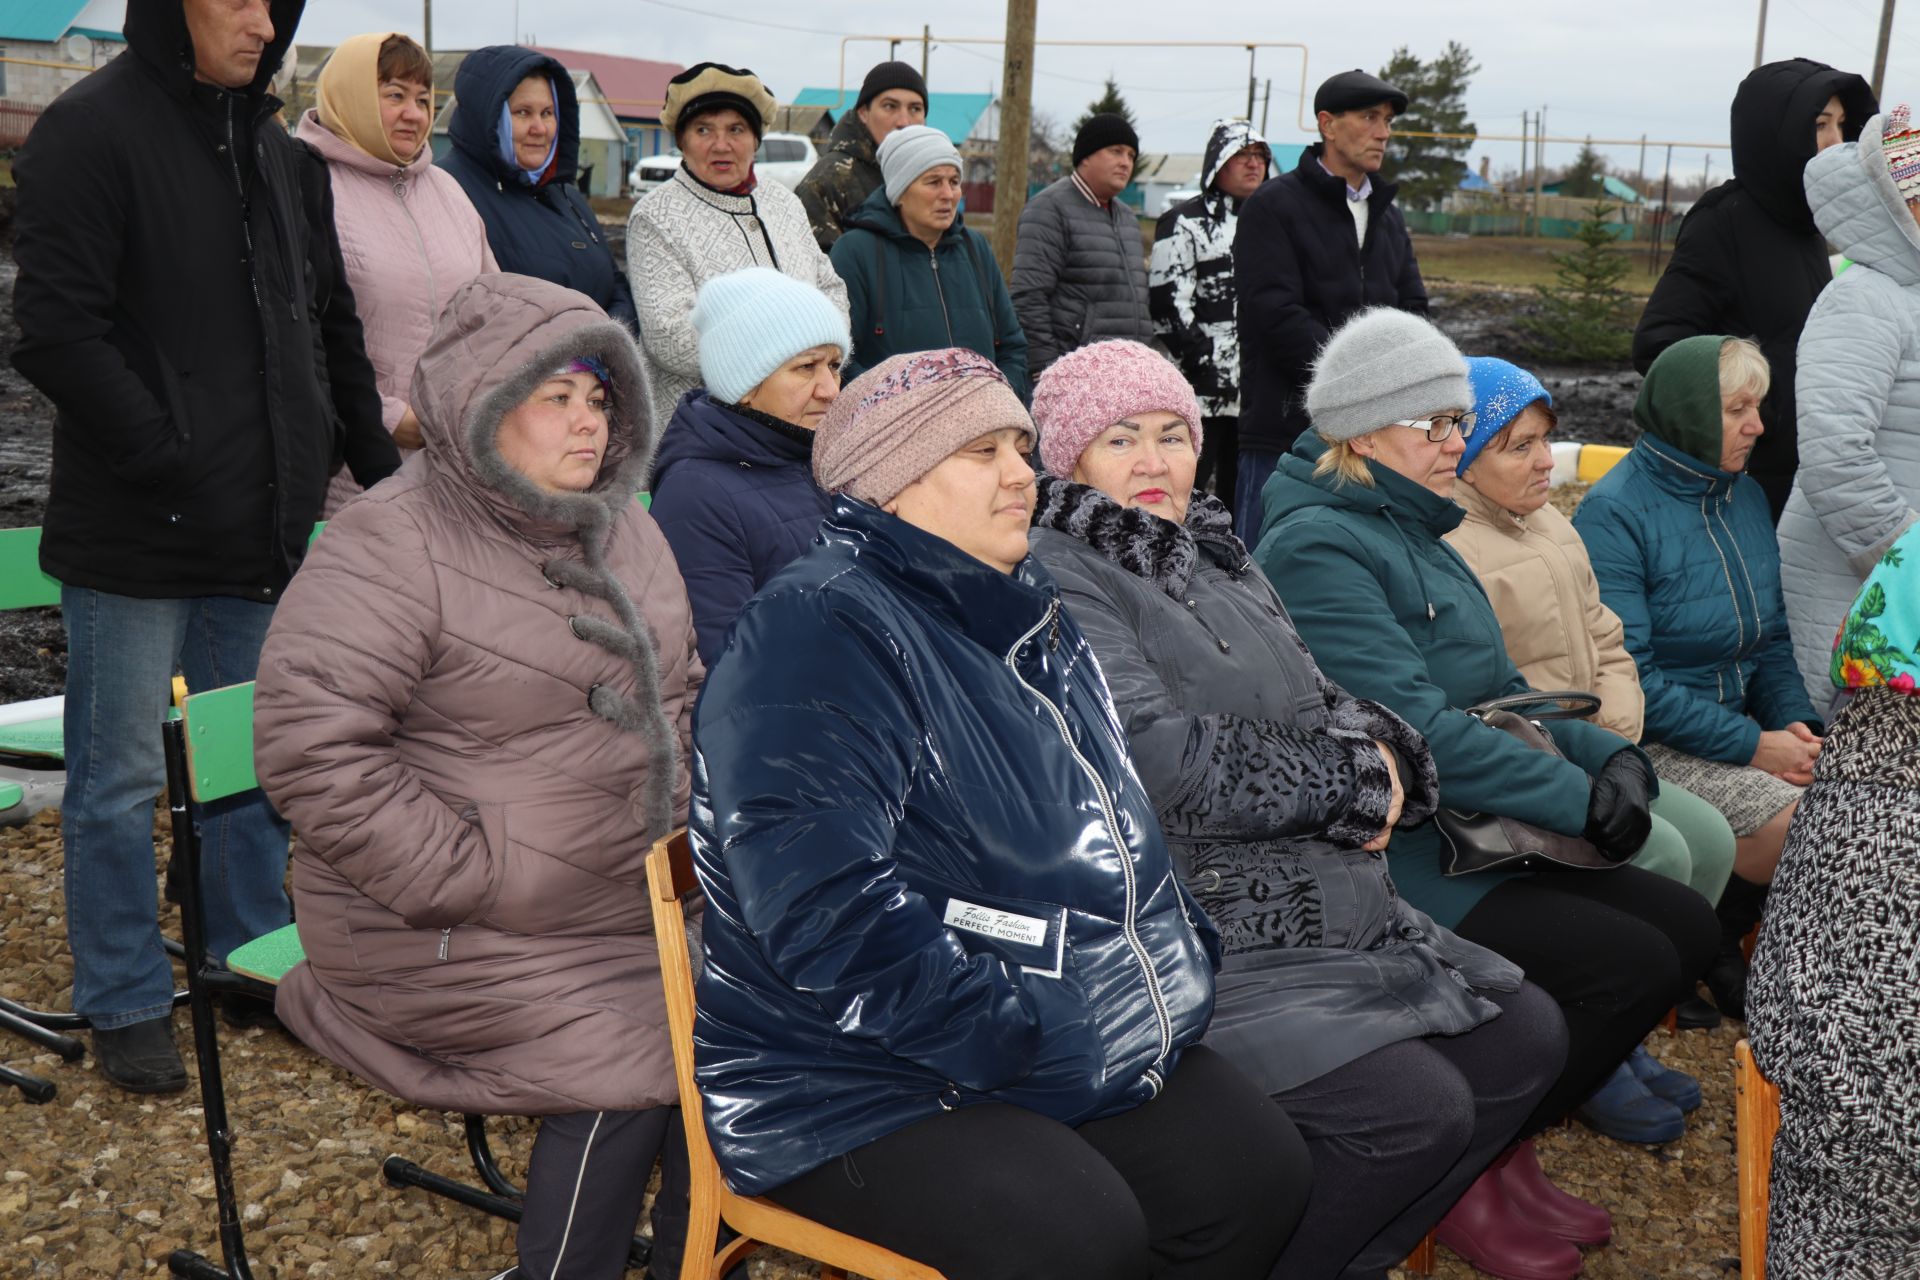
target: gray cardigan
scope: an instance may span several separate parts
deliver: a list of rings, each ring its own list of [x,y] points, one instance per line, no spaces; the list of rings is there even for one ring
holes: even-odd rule
[[[1130,339],[1149,344],[1154,336],[1149,311],[1145,250],[1135,210],[1114,199],[1104,211],[1083,194],[1070,174],[1038,193],[1021,212],[1010,291],[1015,311],[1029,344],[1029,374],[1035,378],[1058,357],[1087,344],[1104,339]]]
[[[1208,1041],[1271,1094],[1295,1087],[1385,1045],[1422,1035],[1463,1033],[1498,1013],[1468,987],[1515,990],[1521,971],[1498,955],[1454,936],[1398,897],[1383,853],[1360,851],[1385,822],[1389,781],[1373,740],[1387,741],[1401,761],[1406,795],[1402,822],[1417,825],[1434,811],[1437,788],[1432,758],[1420,736],[1389,709],[1349,695],[1320,674],[1269,583],[1227,530],[1229,516],[1215,498],[1196,496],[1184,528],[1137,509],[1124,509],[1088,486],[1045,478],[1030,544],[1095,650],[1129,739],[1135,766],[1156,807],[1179,873],[1221,931],[1224,959]]]
[[[1881,117],[1869,120],[1859,141],[1830,148],[1808,163],[1805,174],[1808,198],[1822,233],[1853,262],[1817,299],[1798,344],[1796,389],[1800,467],[1778,528],[1783,592],[1798,666],[1814,707],[1825,711],[1835,695],[1828,674],[1835,635],[1868,571],[1918,516],[1920,501],[1920,233],[1890,177],[1880,144]]]

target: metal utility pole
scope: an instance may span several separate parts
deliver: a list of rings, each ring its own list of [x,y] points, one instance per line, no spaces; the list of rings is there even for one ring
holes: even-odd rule
[[[923,24],[923,42],[922,61],[920,70],[923,83],[928,73],[930,46],[930,24]]]
[[[1763,64],[1764,57],[1764,47],[1768,7],[1768,0],[1760,0],[1754,63],[1756,69]]]
[[[1872,79],[1872,86],[1876,99],[1881,95],[1894,18],[1895,0],[1883,0],[1883,4]]]
[[[432,0],[423,0],[423,49],[431,55],[433,47],[432,20]]]
[[[1650,251],[1649,275],[1655,276],[1659,275],[1661,258],[1667,228],[1671,221],[1671,210],[1670,206],[1671,190],[1672,143],[1666,146],[1666,156],[1660,208],[1655,221],[1655,231]]]
[[[1271,92],[1272,82],[1270,78],[1265,82],[1262,98],[1261,119],[1260,130],[1263,136],[1266,134],[1268,117],[1271,103]]]
[[[1522,195],[1522,235],[1530,234],[1529,215],[1524,194],[1530,189],[1528,182],[1529,164],[1529,148],[1531,143],[1530,122],[1530,112],[1522,111],[1521,158],[1519,190]]]
[[[1533,234],[1540,235],[1540,207],[1543,196],[1543,176],[1545,164],[1546,107],[1543,103],[1542,109],[1536,118],[1535,145],[1536,145],[1532,210],[1533,224]]]
[[[1016,244],[1019,218],[1026,202],[1031,149],[1031,103],[1037,0],[1007,0],[1003,71],[1001,79],[1000,137],[996,155],[992,247],[1003,276],[1010,281]]]
[[[1247,119],[1252,120],[1257,82],[1255,75],[1255,62],[1256,50],[1254,45],[1247,46],[1249,54],[1249,73]]]

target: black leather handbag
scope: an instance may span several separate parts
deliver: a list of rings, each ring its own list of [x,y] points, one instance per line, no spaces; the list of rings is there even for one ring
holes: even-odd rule
[[[1619,866],[1584,837],[1563,835],[1511,817],[1490,813],[1462,811],[1441,806],[1434,818],[1443,838],[1441,857],[1443,875],[1456,876],[1491,869],[1523,870],[1556,867],[1583,870],[1604,870]],[[1575,691],[1532,691],[1493,699],[1466,709],[1468,714],[1532,748],[1563,758],[1553,739],[1538,722],[1543,719],[1581,719],[1598,710],[1601,701],[1592,694]],[[1532,708],[1525,716],[1515,710]]]

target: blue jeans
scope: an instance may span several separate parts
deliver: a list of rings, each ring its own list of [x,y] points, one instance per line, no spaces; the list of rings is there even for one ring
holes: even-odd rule
[[[1262,494],[1282,455],[1276,451],[1242,448],[1238,452],[1238,470],[1233,501],[1235,533],[1251,551],[1255,548],[1262,524],[1263,510]]]
[[[153,828],[155,799],[165,786],[161,731],[176,665],[195,691],[252,680],[274,606],[234,598],[136,599],[66,585],[61,602],[70,651],[64,721],[67,779],[62,815],[68,936],[74,962],[73,1009],[104,1031],[163,1016],[170,1012],[174,978],[159,933]],[[217,960],[244,942],[287,924],[291,916],[284,888],[290,830],[257,790],[201,809],[202,875],[210,955]]]

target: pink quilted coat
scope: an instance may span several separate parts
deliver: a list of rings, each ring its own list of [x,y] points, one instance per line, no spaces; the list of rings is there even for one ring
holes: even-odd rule
[[[255,764],[264,789],[297,831],[292,883],[305,959],[278,987],[276,1012],[305,1044],[389,1092],[427,1107],[484,1113],[533,1114],[654,1107],[677,1099],[643,864],[652,840],[686,819],[691,708],[703,677],[684,585],[662,534],[633,496],[656,441],[641,361],[632,339],[584,296],[542,280],[499,274],[478,277],[454,295],[421,359],[410,391],[426,444],[394,477],[348,505],[318,540],[279,606],[259,663]],[[502,460],[494,441],[502,417],[571,357],[597,355],[611,368],[614,414],[597,483],[586,493],[545,494]]]
[[[315,147],[327,161],[332,183],[336,230],[381,398],[385,426],[392,433],[407,408],[414,369],[443,307],[459,287],[479,274],[499,271],[486,240],[484,224],[453,177],[434,167],[430,146],[402,170],[332,133],[310,108],[299,121],[295,136]],[[360,489],[343,466],[333,474],[322,516],[328,519]]]

